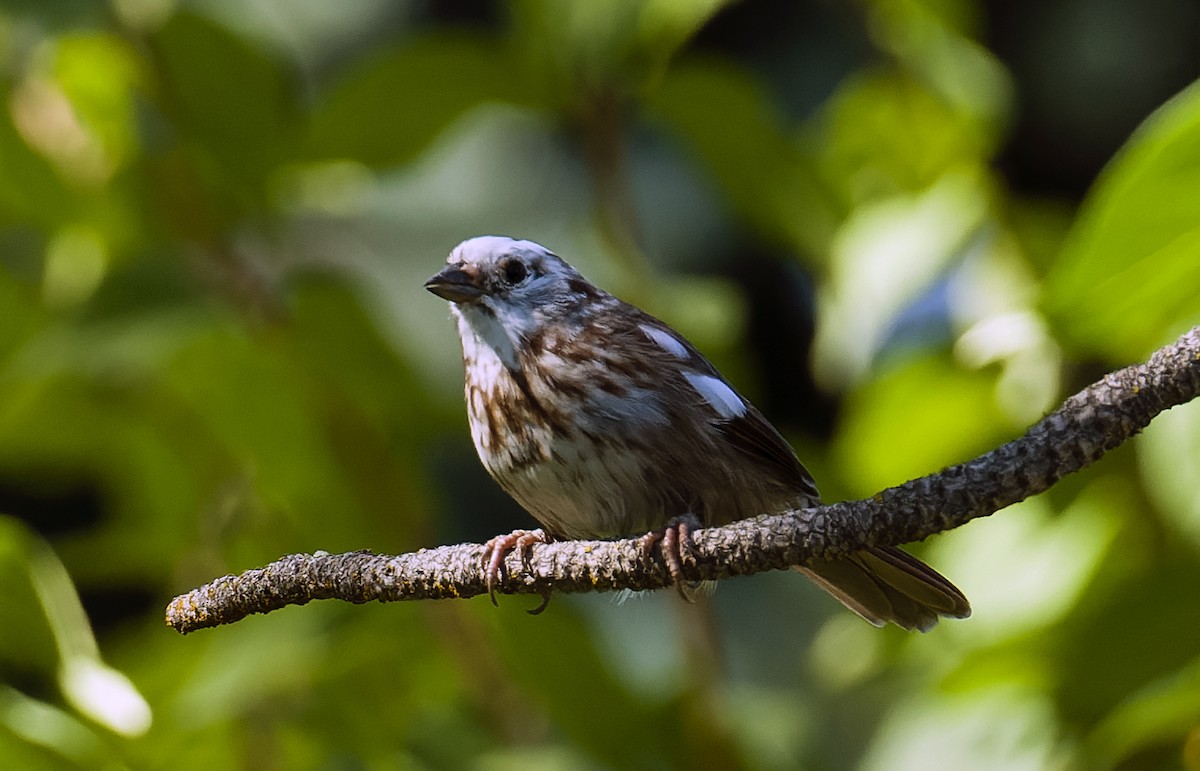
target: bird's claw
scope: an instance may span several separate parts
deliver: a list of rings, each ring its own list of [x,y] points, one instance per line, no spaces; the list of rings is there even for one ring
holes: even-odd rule
[[[494,606],[498,606],[495,594],[495,587],[504,565],[504,560],[507,554],[515,550],[519,552],[523,565],[529,569],[529,548],[535,544],[550,542],[550,538],[542,528],[532,530],[517,529],[510,533],[494,537],[485,542],[482,558],[482,565],[489,598]],[[548,603],[548,596],[536,612],[540,613]]]
[[[688,585],[683,576],[683,556],[685,552],[694,558],[696,552],[691,533],[703,525],[693,513],[675,517],[668,521],[662,530],[648,532],[641,540],[641,549],[644,555],[651,556],[656,545],[661,541],[663,560],[674,585],[682,598],[689,602],[694,601],[687,590]]]

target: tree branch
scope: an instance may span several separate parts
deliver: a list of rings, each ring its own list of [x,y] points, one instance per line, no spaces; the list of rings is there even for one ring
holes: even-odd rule
[[[1200,327],[1196,327],[1143,363],[1116,371],[1071,397],[1021,437],[975,459],[889,489],[867,499],[762,516],[694,532],[695,553],[684,559],[685,576],[693,580],[713,580],[783,568],[818,558],[828,558],[873,546],[905,543],[946,531],[1048,489],[1065,475],[1084,468],[1144,428],[1159,413],[1200,396]],[[354,602],[465,598],[487,593],[481,563],[485,547],[479,544],[459,544],[391,557],[364,552],[290,555],[263,568],[221,578],[174,599],[167,608],[166,623],[182,633],[233,622],[247,616],[313,600],[334,598]],[[671,584],[659,555],[643,555],[637,539],[614,541],[565,541],[531,547],[523,564],[519,555],[510,554],[496,592],[506,594],[658,589]]]

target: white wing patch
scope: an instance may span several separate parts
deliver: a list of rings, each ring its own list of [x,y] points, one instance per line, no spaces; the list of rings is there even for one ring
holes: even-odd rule
[[[747,407],[729,385],[718,378],[705,374],[686,372],[684,376],[692,387],[715,409],[721,417],[727,420],[745,415]]]
[[[668,332],[649,325],[643,324],[638,326],[650,339],[674,357],[686,360],[691,358],[690,354],[686,347],[678,339]]]

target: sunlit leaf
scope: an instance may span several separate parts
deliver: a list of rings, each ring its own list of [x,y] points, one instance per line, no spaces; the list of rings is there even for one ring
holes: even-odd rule
[[[954,114],[959,135],[982,156],[994,146],[1005,116],[1012,107],[1013,90],[1007,73],[995,55],[973,40],[962,30],[954,28],[974,26],[967,21],[976,11],[967,3],[923,2],[919,0],[884,0],[872,3],[871,27],[881,45],[899,59],[908,71],[916,75]]]
[[[963,527],[938,537],[938,552],[947,556],[938,564],[970,598],[974,614],[971,625],[953,625],[954,633],[988,639],[1018,638],[1033,631],[1052,627],[1073,609],[1086,588],[1104,564],[1120,534],[1121,505],[1130,502],[1112,483],[1083,492],[1065,512],[1056,513],[1044,496],[1028,500],[1006,509],[1003,517],[994,517],[973,527]],[[973,672],[960,673],[961,677],[970,678]]]
[[[74,656],[64,659],[60,674],[60,685],[69,703],[81,713],[112,731],[125,736],[141,736],[150,728],[152,716],[150,707],[136,688],[124,674],[91,657]]]
[[[55,66],[55,75],[80,119],[96,137],[104,155],[105,172],[110,173],[128,163],[139,150],[135,122],[134,85],[145,76],[139,68],[140,61],[124,42],[114,36],[81,34],[65,37],[59,41]]]
[[[847,418],[834,447],[855,494],[867,495],[955,462],[967,460],[1005,437],[1011,431],[996,402],[992,375],[983,371],[970,372],[956,368],[941,358],[928,356],[894,368],[852,395],[846,409]]]
[[[36,602],[19,622],[14,621],[11,628],[24,628],[35,634],[45,627],[49,632],[49,645],[41,649],[58,660],[58,683],[67,702],[85,716],[116,733],[132,736],[141,735],[149,728],[151,717],[150,707],[126,676],[101,661],[98,646],[74,584],[56,554],[40,539],[13,521],[0,518],[0,578],[6,600],[20,606],[24,597],[35,598]],[[49,707],[41,708],[15,694],[6,694],[0,689],[0,720],[17,721],[19,715],[34,710],[52,711]],[[72,734],[72,741],[79,742],[87,738],[65,718],[54,718],[47,712],[44,728]],[[40,732],[28,738],[39,742],[49,734]]]
[[[1089,194],[1060,257],[1047,275],[1044,298],[1046,309],[1066,341],[1081,352],[1124,363],[1141,356],[1186,325],[1200,322],[1200,197],[1195,192],[1200,189],[1200,83],[1186,89],[1147,119],[1106,169]]]
[[[988,139],[977,135],[975,116],[959,112],[923,83],[901,72],[880,68],[856,74],[842,84],[826,106],[821,123],[825,147],[821,157],[828,176],[847,206],[905,193],[921,191],[950,173],[963,173],[986,159]]]
[[[1200,549],[1200,489],[1195,482],[1200,476],[1200,400],[1174,408],[1161,419],[1150,425],[1138,441],[1139,464],[1147,484],[1147,494],[1162,509],[1164,517],[1173,525],[1180,537],[1188,540],[1195,548]]]
[[[1058,741],[1052,704],[1040,693],[1026,688],[999,685],[964,696],[924,698],[911,696],[902,707],[889,711],[886,722],[870,747],[862,766],[865,771],[919,771],[930,768],[932,763],[948,768],[969,767],[983,771],[1037,770],[1053,767]]]
[[[986,223],[988,201],[980,179],[971,174],[949,174],[919,194],[897,196],[859,207],[844,223],[830,247],[829,276],[821,291],[822,321],[817,333],[814,367],[827,386],[836,390],[860,379],[901,324],[901,315],[907,310],[917,313],[921,301],[936,306],[939,300],[939,283]]]
[[[115,762],[111,751],[96,733],[83,721],[56,706],[30,697],[6,685],[0,685],[0,725],[6,730],[0,733],[0,758],[12,766],[30,770],[63,768],[63,763],[70,763],[72,767],[101,767]],[[9,743],[6,732],[29,744],[23,747],[18,743]],[[34,747],[46,750],[45,756],[33,751]]]

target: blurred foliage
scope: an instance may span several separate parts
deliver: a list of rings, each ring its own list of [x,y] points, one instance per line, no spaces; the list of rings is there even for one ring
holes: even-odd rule
[[[787,431],[830,499],[863,495],[994,447],[1106,369],[1140,359],[1200,320],[1200,91],[1196,52],[1129,32],[1109,5],[1065,4],[1023,59],[997,56],[990,29],[1011,29],[1025,6],[957,0],[865,0],[855,3],[513,0],[507,3],[113,0],[109,3],[0,3],[0,768],[1047,768],[1200,768],[1200,404],[1176,409],[1096,467],[1036,499],[916,547],[972,597],[976,616],[920,636],[870,628],[790,573],[729,582],[710,601],[683,608],[668,592],[615,605],[606,597],[559,598],[536,619],[519,599],[395,606],[309,605],[182,638],[162,628],[161,610],[174,593],[294,551],[369,549],[386,552],[489,536],[529,521],[488,481],[472,454],[463,416],[457,344],[443,303],[420,288],[455,242],[477,233],[510,233],[548,243],[593,278],[675,323]],[[1081,77],[1074,94],[1100,93],[1123,52],[1148,77],[1189,61],[1186,79],[1146,81],[1140,126],[1097,123],[1095,136],[1128,135],[1082,200],[1036,188],[1012,165],[1028,151],[1025,72]],[[1145,6],[1149,31],[1200,26],[1192,5],[1166,0]],[[1077,97],[1033,124],[1078,126],[1103,110]]]

